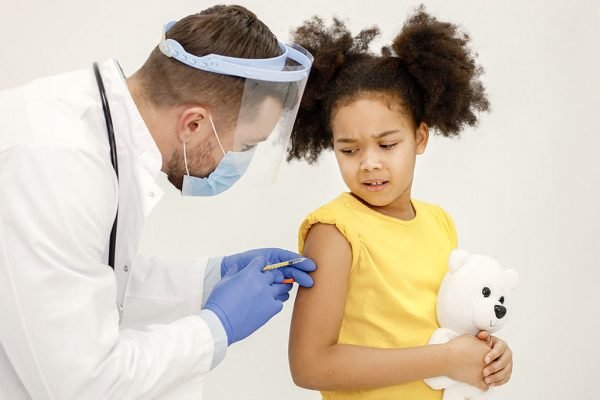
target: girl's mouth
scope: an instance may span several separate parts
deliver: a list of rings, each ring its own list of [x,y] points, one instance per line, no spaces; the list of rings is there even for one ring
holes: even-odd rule
[[[388,183],[388,181],[382,180],[370,180],[362,183],[363,186],[369,191],[370,191],[374,192],[384,190]]]

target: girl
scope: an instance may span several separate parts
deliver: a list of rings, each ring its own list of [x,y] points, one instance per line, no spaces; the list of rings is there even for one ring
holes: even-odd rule
[[[437,326],[435,308],[438,289],[446,271],[449,252],[457,246],[456,234],[452,220],[442,208],[410,198],[416,157],[425,151],[431,129],[445,136],[457,136],[464,126],[477,124],[477,112],[488,110],[489,106],[480,78],[481,70],[467,46],[469,39],[457,26],[437,20],[420,8],[406,23],[390,48],[384,48],[380,57],[368,53],[369,42],[378,34],[377,28],[363,30],[355,39],[339,19],[328,29],[317,16],[294,31],[294,41],[308,49],[316,58],[294,130],[290,157],[315,161],[323,150],[333,148],[344,181],[350,190],[309,215],[301,225],[299,237],[300,251],[317,263],[313,289],[300,289],[295,303],[289,347],[290,368],[295,382],[302,387],[321,390],[325,399],[441,399],[441,392],[430,389],[422,380],[428,377],[444,375],[482,388],[505,383],[511,376],[512,354],[506,343],[494,337],[487,342],[471,336],[461,336],[444,345],[426,345]]]

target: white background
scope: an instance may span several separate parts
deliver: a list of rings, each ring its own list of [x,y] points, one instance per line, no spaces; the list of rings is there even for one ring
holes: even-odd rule
[[[517,269],[521,278],[510,323],[498,334],[509,342],[515,354],[515,368],[511,384],[496,390],[495,399],[597,399],[598,349],[600,273],[597,265],[600,246],[600,172],[598,165],[600,98],[600,3],[593,1],[439,1],[426,1],[427,9],[439,18],[462,24],[473,36],[473,44],[486,71],[485,79],[493,109],[475,130],[467,131],[460,140],[433,138],[426,153],[420,157],[415,178],[414,197],[444,206],[455,217],[461,248],[497,257],[505,266]],[[46,1],[0,0],[0,89],[9,88],[39,77],[91,66],[92,61],[116,56],[128,75],[138,69],[159,38],[162,24],[214,5],[205,1],[86,1],[64,0]],[[143,252],[165,255],[223,254],[254,247],[273,246],[295,249],[297,227],[304,216],[345,189],[330,154],[314,167],[296,163],[283,166],[278,182],[260,193],[247,188],[244,183],[215,199],[183,199],[163,180],[167,195],[149,220],[142,246]],[[287,365],[287,342],[292,300],[271,323],[249,339],[230,348],[227,358],[212,374],[204,391],[207,399],[317,399],[319,394],[294,387]],[[251,9],[282,39],[287,40],[290,29],[314,14],[344,17],[355,31],[377,23],[383,32],[377,46],[386,45],[399,30],[407,13],[418,3],[406,1],[305,0],[292,2],[248,1],[239,2]]]

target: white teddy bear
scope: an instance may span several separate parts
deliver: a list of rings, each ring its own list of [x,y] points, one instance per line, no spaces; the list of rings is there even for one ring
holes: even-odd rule
[[[449,269],[440,287],[437,302],[437,318],[440,328],[435,331],[430,339],[428,344],[436,344],[445,343],[462,334],[469,334],[476,335],[479,331],[496,332],[505,324],[511,296],[511,291],[518,285],[518,275],[513,269],[504,269],[497,261],[490,257],[482,255],[469,255],[465,250],[456,249],[449,256]],[[444,389],[443,400],[483,399],[483,391],[473,386],[455,381],[447,377],[442,376],[428,379],[424,382],[435,390]]]

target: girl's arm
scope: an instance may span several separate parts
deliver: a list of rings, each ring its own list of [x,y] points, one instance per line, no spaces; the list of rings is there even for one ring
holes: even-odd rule
[[[348,281],[352,259],[351,246],[334,225],[316,224],[310,230],[305,242],[304,255],[314,260],[319,268],[313,273],[314,285],[311,289],[300,288],[295,303],[291,326],[289,349],[290,366],[294,382],[299,386],[314,390],[341,391],[377,388],[437,376],[445,376],[475,385],[484,390],[488,387],[483,381],[482,371],[484,367],[483,359],[489,350],[487,344],[472,336],[462,336],[444,344],[401,349],[383,349],[337,343],[344,310]]]

